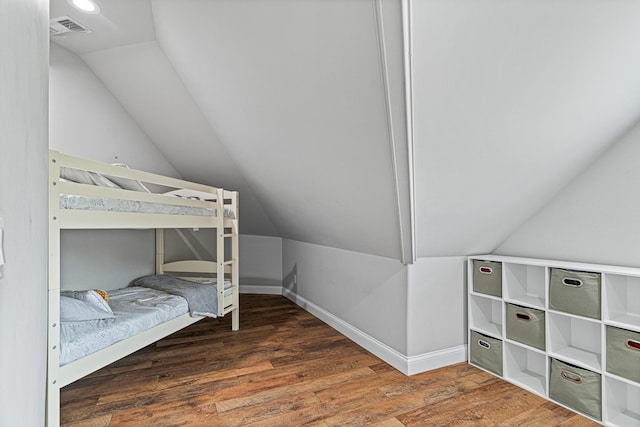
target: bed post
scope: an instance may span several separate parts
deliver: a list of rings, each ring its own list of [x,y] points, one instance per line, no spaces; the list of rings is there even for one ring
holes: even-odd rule
[[[49,151],[49,172],[48,179],[49,197],[48,224],[49,228],[48,269],[48,317],[47,364],[46,407],[46,427],[55,427],[59,426],[60,408],[59,363],[59,352],[60,330],[59,324],[60,314],[59,308],[60,282],[60,232],[59,209],[59,176],[60,172],[59,159],[59,152]]]
[[[163,270],[164,258],[164,229],[157,228],[155,233],[156,255],[156,265],[155,270],[157,275],[164,274]]]
[[[236,332],[239,328],[239,300],[238,296],[239,290],[237,277],[238,269],[238,244],[237,223],[235,219],[231,220],[231,229],[228,234],[224,225],[229,225],[224,215],[226,203],[224,198],[230,194],[219,187],[216,192],[216,207],[217,211],[216,232],[216,283],[218,298],[218,316],[223,316],[231,310],[232,316],[232,330]],[[226,306],[225,295],[225,284],[227,271],[231,274],[232,294],[232,299],[230,307]],[[237,191],[231,194],[232,199],[231,206],[237,219]],[[225,248],[226,238],[231,238],[231,253],[227,260]]]
[[[225,258],[224,207],[224,191],[219,188],[216,193],[216,212],[217,210],[216,225],[216,283],[218,298],[218,316],[224,316],[224,293],[225,267],[226,263]]]
[[[235,290],[233,300],[233,304],[235,308],[232,312],[232,330],[235,331],[239,330],[239,230],[238,226],[239,210],[238,202],[239,202],[239,192],[233,192],[233,209],[235,217],[232,221],[232,231],[231,229],[232,239],[231,248],[233,264],[232,265],[232,285]]]

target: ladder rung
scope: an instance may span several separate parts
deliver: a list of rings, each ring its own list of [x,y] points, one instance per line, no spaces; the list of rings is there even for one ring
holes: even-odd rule
[[[234,263],[234,260],[229,260],[227,261],[226,261],[222,264],[226,265],[230,265]]]
[[[225,307],[223,311],[224,313],[225,314],[226,314],[236,309],[238,307],[234,305],[230,305],[230,306]]]

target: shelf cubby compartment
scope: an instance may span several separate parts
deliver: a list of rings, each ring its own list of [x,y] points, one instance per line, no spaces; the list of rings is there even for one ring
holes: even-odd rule
[[[542,266],[538,266],[508,263],[503,263],[505,282],[506,280],[505,293],[506,291],[505,299],[528,306],[541,309],[545,309],[545,300],[546,268]]]
[[[505,378],[517,385],[546,398],[546,387],[547,358],[543,353],[532,350],[507,341],[505,349]]]
[[[640,427],[640,387],[611,377],[606,377],[605,381],[606,393],[606,419],[606,424],[610,426],[629,427]]]
[[[630,329],[640,330],[640,277],[628,276],[612,274],[605,274],[605,320],[623,327]]]
[[[599,322],[553,312],[547,312],[549,333],[548,340],[549,352],[552,356],[583,367],[596,372],[602,372],[602,327]]]
[[[470,310],[470,327],[478,331],[497,338],[502,338],[502,310],[503,304],[501,301],[476,295],[471,295],[469,300]]]

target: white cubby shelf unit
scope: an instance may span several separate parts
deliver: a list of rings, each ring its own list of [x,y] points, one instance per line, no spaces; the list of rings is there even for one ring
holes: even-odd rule
[[[576,412],[601,424],[609,426],[640,427],[640,383],[637,378],[627,378],[607,371],[607,354],[607,336],[607,326],[623,329],[637,335],[640,331],[640,268],[492,255],[469,256],[468,263],[468,308],[469,352],[474,351],[471,339],[471,330],[502,341],[502,353],[495,356],[502,361],[503,379]],[[600,274],[600,309],[601,315],[599,319],[573,314],[550,308],[550,278],[552,269],[559,269]],[[601,377],[600,397],[601,417],[595,418],[549,397],[550,371],[552,359],[595,373]],[[507,337],[507,315],[507,303],[545,312],[545,348],[541,350]],[[474,291],[474,261],[502,263],[501,276],[495,279],[501,280],[501,297]],[[469,362],[492,375],[497,375],[477,363]],[[631,357],[640,357],[631,349]],[[637,359],[631,359],[633,364]]]

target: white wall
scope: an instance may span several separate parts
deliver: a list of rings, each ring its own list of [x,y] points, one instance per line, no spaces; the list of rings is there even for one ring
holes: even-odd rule
[[[260,288],[266,286],[274,286],[281,287],[283,279],[282,238],[261,236],[241,235],[239,243],[240,245],[240,280],[242,285],[249,285],[254,292],[259,292]]]
[[[42,0],[1,1],[0,4],[0,111],[0,216],[4,232],[3,244],[6,261],[0,272],[0,426],[38,426],[44,423],[46,371],[47,255],[47,148],[48,1]]]
[[[300,297],[301,305],[312,311],[318,309],[340,319],[341,323],[349,325],[366,334],[403,355],[406,354],[407,344],[406,338],[407,276],[407,268],[398,261],[394,259],[337,249],[285,239],[282,244],[283,250],[283,286],[285,295]]]
[[[392,259],[283,239],[282,244],[283,274],[283,294],[404,373],[412,374],[466,360],[466,257],[418,258],[414,264],[406,266]]]
[[[413,372],[431,369],[466,360],[465,345],[467,340],[466,303],[466,257],[443,257],[441,258],[418,258],[414,264],[408,266],[408,278],[407,341],[408,345],[407,357],[419,359],[411,363]]]
[[[242,210],[242,219],[239,231],[244,234],[277,235],[277,231],[266,215],[255,194],[240,172],[236,163],[189,93],[159,45],[154,41],[83,54],[82,58],[110,92],[122,105],[158,149],[187,180],[221,187],[240,192],[240,206]]]
[[[401,253],[397,188],[394,184],[394,166],[390,153],[388,107],[381,67],[380,43],[376,18],[376,3],[369,0],[329,1],[209,1],[154,1],[153,10],[157,41],[209,123],[226,146],[281,237],[400,259]]]
[[[413,4],[414,120],[416,216],[416,243],[418,257],[457,255],[491,252],[534,212],[546,205],[557,193],[618,139],[640,115],[640,60],[637,47],[640,43],[640,2],[621,0],[530,0],[514,1],[492,0],[415,0]]]
[[[120,162],[148,171],[176,177],[181,177],[174,167],[168,162],[134,121],[79,56],[55,44],[51,44],[50,71],[50,120],[49,124],[50,148],[64,153],[111,163]],[[61,236],[61,284],[62,288],[85,289],[90,288],[113,289],[126,286],[132,278],[152,273],[155,265],[154,231],[150,230],[64,230]]]
[[[117,100],[79,56],[53,43],[51,47],[50,147],[65,153],[107,162],[124,162],[136,168],[171,176],[181,176],[162,154]],[[61,280],[64,288],[84,289],[88,288],[114,289],[127,285],[132,278],[153,273],[155,260],[153,230],[65,230],[62,234]],[[240,276],[255,285],[280,284],[282,280],[281,239],[275,238],[242,235],[240,245]],[[167,260],[190,258],[194,254],[174,236],[167,239]],[[203,245],[202,255],[215,254],[215,245],[206,243],[208,238],[204,230],[193,235]],[[186,230],[185,234],[190,235],[192,231]]]
[[[241,292],[254,293],[280,293],[282,284],[282,239],[274,237],[246,235],[241,234],[239,238],[240,274]],[[202,229],[195,232],[189,229],[182,229],[179,236],[174,230],[165,231],[165,258],[166,262],[187,259],[197,259],[214,260],[216,256],[216,235],[212,230]],[[228,239],[226,253],[231,253]]]
[[[79,56],[55,44],[51,44],[50,73],[50,123],[49,127],[50,137],[49,148],[68,154],[109,163],[121,162],[138,169],[175,177],[180,177],[179,173],[158,150],[147,136]]]
[[[552,202],[527,221],[497,248],[495,253],[509,255],[640,267],[640,246],[637,241],[640,234],[640,199],[638,191],[640,180],[640,169],[637,164],[640,157],[640,123],[637,123],[619,142],[554,198]]]
[[[110,290],[126,287],[133,278],[155,273],[155,235],[153,230],[61,230],[61,289],[99,289]]]
[[[78,289],[97,288],[107,290],[125,287],[132,279],[145,275],[154,273],[155,259],[155,239],[153,230],[63,230],[61,234],[61,275],[62,287],[66,289]],[[282,285],[282,239],[273,237],[240,235],[240,279],[242,292],[263,293],[279,292]],[[165,262],[186,259],[215,259],[215,233],[203,229],[196,232],[182,230],[191,247],[187,245],[172,229],[165,234]]]

